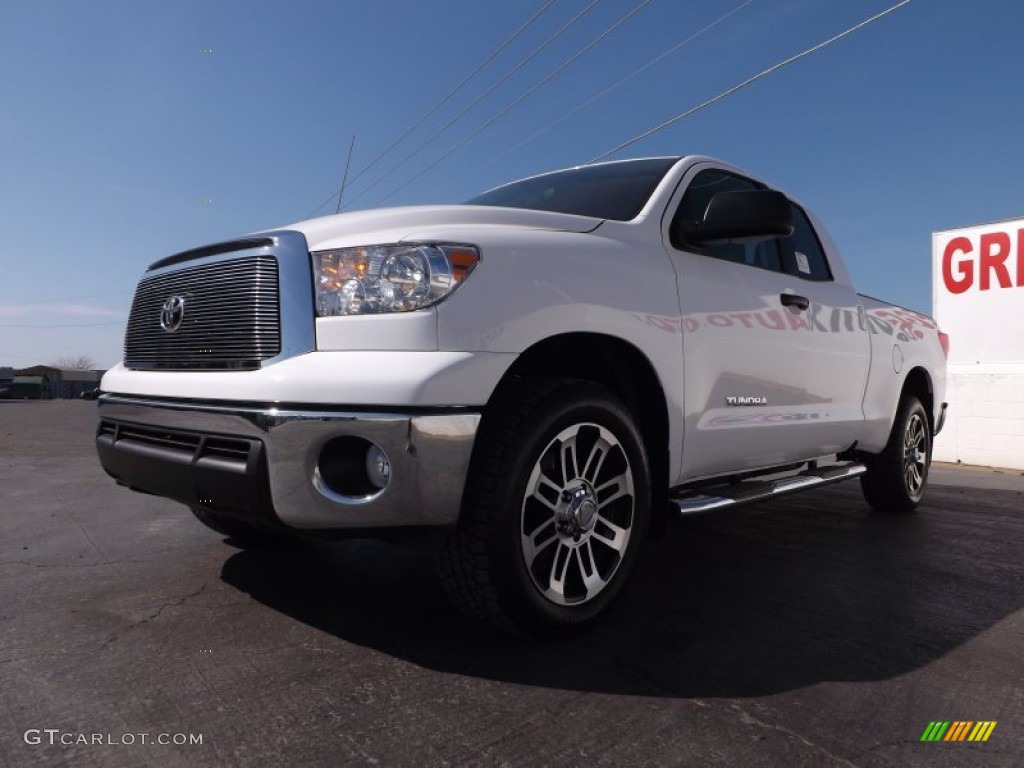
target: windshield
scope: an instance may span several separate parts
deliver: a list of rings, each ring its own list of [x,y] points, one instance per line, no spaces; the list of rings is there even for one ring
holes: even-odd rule
[[[586,166],[547,174],[511,183],[491,190],[469,200],[465,204],[521,208],[624,221],[635,218],[667,171],[677,162],[677,158],[657,158]]]

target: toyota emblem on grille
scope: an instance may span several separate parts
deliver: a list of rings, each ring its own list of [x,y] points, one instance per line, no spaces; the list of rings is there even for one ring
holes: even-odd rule
[[[179,329],[183,322],[185,310],[185,299],[177,295],[171,296],[163,303],[160,314],[160,324],[163,329],[168,332],[173,332]]]

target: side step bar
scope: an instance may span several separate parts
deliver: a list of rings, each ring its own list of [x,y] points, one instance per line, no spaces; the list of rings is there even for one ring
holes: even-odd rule
[[[847,462],[810,468],[798,473],[774,479],[753,479],[697,490],[685,491],[670,500],[682,515],[699,513],[777,497],[790,493],[841,481],[863,474],[867,469],[865,465],[857,462]]]

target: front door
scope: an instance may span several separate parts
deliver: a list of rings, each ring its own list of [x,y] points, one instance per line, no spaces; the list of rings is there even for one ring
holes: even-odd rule
[[[790,238],[749,243],[725,243],[696,247],[685,242],[688,227],[701,218],[712,196],[719,191],[764,188],[761,184],[729,172],[707,168],[694,172],[667,226],[668,245],[676,270],[681,304],[685,366],[685,426],[682,471],[686,479],[789,463],[844,450],[864,417],[861,406],[869,359],[869,344],[858,299],[845,275],[835,275],[818,237],[802,208],[792,205],[795,230]]]

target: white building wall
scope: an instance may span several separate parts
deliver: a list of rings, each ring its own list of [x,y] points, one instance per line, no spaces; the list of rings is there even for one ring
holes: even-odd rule
[[[949,404],[945,429],[936,437],[933,453],[934,460],[1024,470],[1024,363],[1016,364],[949,364],[947,371],[947,400]]]
[[[950,349],[947,370],[947,400],[949,404],[945,429],[936,439],[932,456],[938,460],[1024,470],[1024,218],[935,233],[933,237],[933,312],[941,330],[949,334]]]

